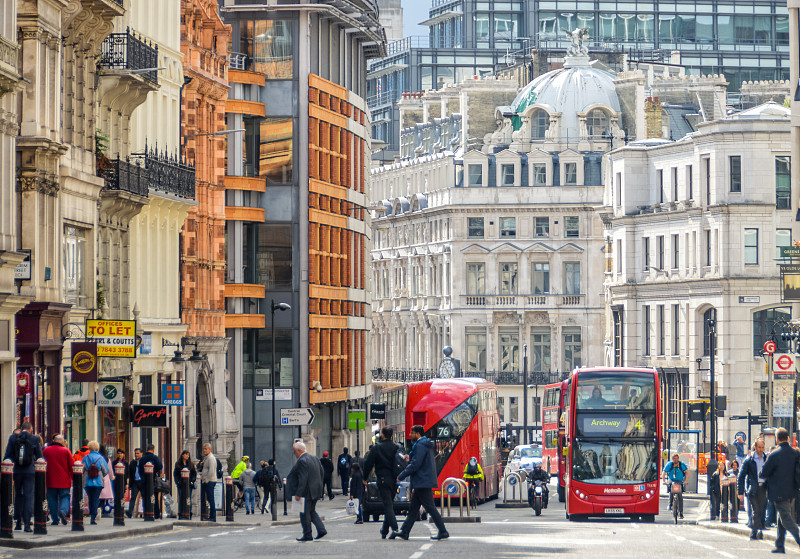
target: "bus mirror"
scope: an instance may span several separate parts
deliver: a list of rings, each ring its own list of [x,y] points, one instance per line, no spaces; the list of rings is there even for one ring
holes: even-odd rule
[[[562,453],[564,457],[568,456],[568,447],[566,446],[564,446],[562,450]]]

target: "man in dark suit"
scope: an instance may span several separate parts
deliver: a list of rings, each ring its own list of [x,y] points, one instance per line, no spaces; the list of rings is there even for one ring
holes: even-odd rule
[[[795,497],[798,489],[795,484],[795,468],[800,456],[790,445],[788,441],[788,431],[781,427],[777,432],[778,449],[770,453],[762,470],[762,477],[767,480],[767,489],[769,499],[774,502],[779,518],[775,548],[772,553],[785,553],[784,544],[787,529],[791,534],[800,546],[800,531],[796,522],[795,513]]]
[[[154,486],[153,490],[155,497],[154,517],[158,519],[162,517],[161,510],[161,502],[158,492],[155,487],[155,480],[159,478],[163,468],[163,464],[159,458],[155,453],[155,448],[154,444],[148,444],[146,451],[138,461],[138,471],[143,484],[145,477],[145,465],[149,463],[153,465]]]
[[[303,442],[299,441],[293,444],[293,452],[297,460],[287,477],[286,489],[289,495],[294,495],[297,502],[305,498],[304,511],[300,515],[300,519],[303,530],[303,536],[296,541],[304,542],[313,540],[311,526],[312,522],[317,530],[317,539],[323,538],[327,533],[324,524],[315,510],[317,501],[323,497],[323,482],[324,472],[319,459],[306,453],[306,447]]]
[[[43,453],[39,437],[33,433],[31,422],[26,421],[21,424],[19,433],[15,433],[10,436],[3,459],[9,459],[14,462],[13,474],[14,492],[14,506],[15,530],[20,530],[24,522],[24,532],[32,532],[31,522],[34,508],[35,473],[35,461],[43,457]]]
[[[399,531],[395,515],[393,502],[396,491],[396,478],[395,467],[399,450],[398,446],[392,441],[394,430],[390,427],[384,427],[381,431],[381,442],[373,447],[366,457],[363,478],[366,485],[370,473],[374,467],[377,480],[377,487],[384,509],[384,521],[380,531],[381,537],[385,539],[390,530]]]
[[[138,464],[142,456],[142,452],[140,448],[134,448],[134,460],[131,460],[127,468],[128,485],[130,492],[130,498],[129,507],[125,514],[129,519],[133,515],[137,497],[142,494],[143,484],[143,479],[139,473]]]

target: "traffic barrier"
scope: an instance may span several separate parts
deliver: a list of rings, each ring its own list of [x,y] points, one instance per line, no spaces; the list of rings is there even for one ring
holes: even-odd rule
[[[224,484],[225,494],[224,498],[225,506],[226,522],[234,522],[233,501],[233,479],[229,476],[225,476],[224,478],[225,486]]]
[[[122,462],[118,462],[114,467],[115,478],[114,481],[114,526],[124,526],[125,524],[124,504],[125,486],[125,464]]]
[[[480,516],[470,516],[469,487],[467,482],[459,478],[451,477],[444,480],[440,488],[441,502],[441,509],[444,510],[445,506],[445,497],[447,500],[447,515],[442,517],[445,522],[481,522]],[[456,497],[459,499],[459,516],[452,516],[451,512],[451,498]],[[463,514],[466,509],[466,516]]]
[[[73,484],[72,507],[72,531],[84,531],[83,510],[83,462],[75,462],[73,465]]]
[[[190,471],[188,467],[184,467],[181,471],[181,479],[177,482],[181,484],[181,492],[180,490],[181,497],[179,500],[179,518],[182,520],[189,520],[191,517],[191,507],[190,484]]]
[[[5,459],[0,467],[0,538],[13,539],[13,462],[9,459]]]
[[[144,513],[144,521],[148,521],[151,522],[155,520],[154,513],[155,502],[154,487],[154,465],[151,463],[146,463],[144,467],[144,486],[143,497],[144,503],[143,507]]]
[[[525,508],[528,506],[525,500],[526,492],[524,489],[524,485],[527,480],[527,474],[523,469],[510,473],[503,478],[503,502],[494,504],[496,508]],[[511,493],[511,497],[509,500],[509,493]],[[519,490],[519,496],[516,495]]]
[[[46,494],[46,476],[47,462],[42,458],[35,461],[34,499],[34,534],[43,535],[47,535],[48,511],[48,506]]]

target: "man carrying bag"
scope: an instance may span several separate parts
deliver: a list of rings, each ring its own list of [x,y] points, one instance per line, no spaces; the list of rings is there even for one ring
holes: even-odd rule
[[[384,510],[384,519],[380,533],[383,540],[387,537],[389,530],[398,531],[398,527],[394,511],[393,501],[396,493],[396,479],[400,472],[396,471],[397,456],[399,451],[398,447],[392,440],[394,430],[390,427],[384,427],[381,431],[381,440],[368,454],[365,461],[365,469],[363,473],[364,484],[366,485],[371,471],[375,469],[378,491]]]

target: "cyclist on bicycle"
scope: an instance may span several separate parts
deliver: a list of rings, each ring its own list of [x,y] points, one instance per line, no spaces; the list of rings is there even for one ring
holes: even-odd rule
[[[549,499],[549,493],[548,484],[550,480],[550,475],[544,471],[540,462],[535,463],[532,471],[528,473],[528,481],[532,484],[538,480],[543,482],[542,486],[544,490],[543,499],[544,508],[547,508]],[[532,495],[529,495],[529,500],[532,500]]]
[[[241,461],[236,466],[231,474],[231,478],[233,479],[233,483],[238,489],[238,498],[243,498],[243,486],[242,481],[238,478],[240,478],[242,474],[247,468],[249,460],[249,456],[243,456]]]
[[[483,471],[476,457],[471,457],[464,469],[463,478],[469,485],[470,496],[471,500],[473,497],[477,498],[477,495],[473,495],[474,488],[477,487],[478,483],[485,479]]]
[[[680,460],[680,456],[677,454],[673,454],[672,461],[665,465],[663,470],[665,483],[668,479],[670,483],[670,496],[669,510],[671,510],[673,505],[674,494],[671,489],[671,485],[675,483],[681,484],[681,488],[683,492],[683,485],[685,482],[688,466]],[[683,510],[679,510],[680,519],[683,519]]]

